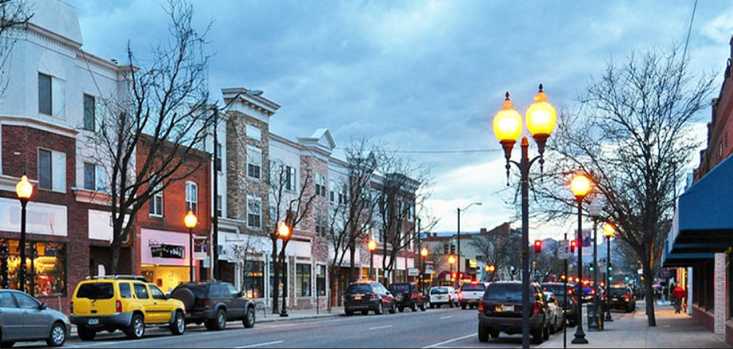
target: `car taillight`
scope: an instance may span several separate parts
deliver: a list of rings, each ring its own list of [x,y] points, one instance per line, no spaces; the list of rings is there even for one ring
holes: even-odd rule
[[[485,304],[483,300],[482,299],[479,303],[478,308],[478,312],[481,313],[485,313]]]
[[[541,309],[541,307],[539,303],[534,303],[532,309],[532,316],[538,315],[540,313]]]
[[[116,300],[115,303],[115,311],[119,313],[123,312],[122,311],[122,304],[120,300]]]
[[[72,315],[74,313],[74,309],[73,302],[74,301],[70,302],[70,306],[69,311]]]

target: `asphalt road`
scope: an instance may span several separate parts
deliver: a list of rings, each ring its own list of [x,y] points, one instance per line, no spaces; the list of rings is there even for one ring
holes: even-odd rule
[[[120,332],[89,342],[81,342],[75,338],[67,342],[66,347],[87,348],[129,348],[152,347],[204,348],[213,347],[246,348],[426,348],[473,347],[477,348],[498,347],[521,347],[521,337],[503,335],[499,338],[488,343],[479,343],[477,337],[477,314],[475,310],[462,310],[455,308],[412,312],[408,310],[403,313],[347,317],[343,316],[321,319],[284,321],[258,324],[252,329],[243,329],[240,324],[223,331],[206,331],[201,327],[189,328],[186,334],[179,336],[171,336],[168,331],[149,330],[145,337],[139,340],[128,340]],[[24,347],[38,343],[18,344]]]

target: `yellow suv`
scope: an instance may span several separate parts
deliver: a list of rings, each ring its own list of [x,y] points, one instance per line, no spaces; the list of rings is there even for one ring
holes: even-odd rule
[[[171,332],[176,335],[182,335],[185,331],[185,306],[181,301],[167,297],[157,286],[148,282],[142,276],[129,276],[120,275],[112,276],[88,278],[77,285],[71,304],[71,311],[70,321],[77,326],[78,334],[82,340],[93,340],[98,331],[111,331],[122,330],[128,337],[136,339],[144,336],[146,326],[168,326]]]

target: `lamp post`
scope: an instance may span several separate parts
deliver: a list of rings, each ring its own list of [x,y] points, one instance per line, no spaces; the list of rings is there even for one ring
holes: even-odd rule
[[[494,273],[496,269],[495,265],[491,264],[489,264],[485,266],[485,271],[488,275],[489,273],[491,274],[491,278],[488,278],[487,276],[487,281],[493,281],[493,279]]]
[[[377,244],[375,240],[371,239],[370,239],[367,246],[370,254],[370,260],[369,279],[372,280],[376,280],[374,273],[373,267],[374,261],[374,252],[377,248]]]
[[[611,247],[610,249],[611,238],[614,238],[616,234],[616,229],[614,225],[610,222],[606,222],[603,226],[603,234],[606,238],[607,252],[606,260],[607,258],[606,269],[606,289],[610,290],[611,283],[610,285],[611,260]],[[606,314],[605,321],[609,322],[613,321],[610,311],[610,306],[608,296],[608,291],[607,290],[606,305]]]
[[[597,199],[593,200],[589,207],[589,214],[592,219],[593,223],[593,287],[595,292],[594,297],[594,305],[596,309],[596,316],[598,316],[598,309],[600,309],[600,299],[598,273],[597,250],[597,232],[598,220],[602,212],[602,205],[601,200]],[[601,328],[596,327],[596,330],[603,330]]]
[[[457,207],[457,258],[458,262],[457,267],[457,274],[460,278],[461,270],[461,265],[463,260],[461,256],[461,212],[467,210],[474,205],[479,206],[483,204],[480,202],[473,202],[462,209]]]
[[[20,243],[19,248],[20,258],[19,281],[18,286],[21,291],[25,291],[25,274],[26,246],[26,228],[27,204],[33,193],[33,186],[29,181],[26,175],[23,175],[16,186],[16,193],[21,205],[21,222]]]
[[[451,283],[454,284],[455,284],[455,282],[453,274],[453,265],[456,261],[456,259],[454,255],[449,255],[448,260],[450,273]]]
[[[421,271],[419,281],[420,282],[419,287],[422,291],[424,294],[424,278],[426,267],[426,259],[428,255],[428,252],[427,248],[423,247],[420,251],[421,263]]]
[[[285,267],[285,249],[287,241],[291,238],[291,230],[290,226],[286,223],[280,222],[278,226],[278,239],[282,240],[283,246],[281,258],[281,263],[283,270]],[[282,299],[282,305],[281,310],[280,317],[288,317],[286,305],[286,299],[287,281],[285,277],[285,272],[281,273],[281,282],[283,286]],[[289,222],[290,215],[288,211],[288,215],[285,221]]]
[[[556,125],[557,115],[555,108],[550,104],[540,83],[538,92],[526,113],[527,128],[536,142],[539,155],[531,159],[529,157],[529,143],[526,136],[521,138],[521,157],[520,162],[510,160],[513,147],[522,133],[522,117],[513,107],[508,91],[505,95],[505,100],[501,109],[495,116],[493,120],[493,131],[503,148],[506,161],[506,172],[508,181],[511,164],[517,166],[521,173],[522,214],[522,280],[522,348],[529,348],[529,288],[530,284],[529,267],[529,174],[531,166],[538,160],[542,169],[544,162],[544,153],[546,142],[552,133]]]
[[[583,173],[577,173],[572,179],[570,185],[570,189],[574,196],[577,203],[578,213],[578,229],[577,233],[578,245],[578,266],[577,271],[579,283],[577,285],[576,295],[577,299],[577,324],[575,336],[572,342],[574,344],[587,344],[588,342],[582,327],[582,309],[583,281],[582,273],[583,269],[582,254],[582,248],[583,244],[582,237],[582,203],[586,197],[592,190],[593,184],[590,178]]]
[[[194,269],[193,265],[194,255],[194,247],[193,230],[197,225],[198,222],[197,217],[192,210],[189,210],[184,219],[184,224],[189,232],[189,281],[194,283]]]

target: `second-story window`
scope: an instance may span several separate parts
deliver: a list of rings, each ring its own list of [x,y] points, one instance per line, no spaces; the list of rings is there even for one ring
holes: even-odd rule
[[[247,196],[247,223],[248,227],[253,228],[261,228],[261,218],[262,214],[261,203],[261,199],[257,197],[253,196]]]
[[[53,111],[52,88],[52,76],[40,73],[38,75],[38,109],[39,113],[47,115],[53,115]]]
[[[83,121],[83,129],[90,131],[95,131],[95,116],[96,108],[95,97],[90,95],[84,94],[83,97],[83,106],[84,110]]]
[[[217,157],[216,158],[215,167],[218,172],[221,172],[222,170],[222,147],[221,143],[217,142],[216,147],[216,153]]]
[[[163,216],[163,191],[161,190],[153,194],[149,204],[149,214],[155,216]],[[160,188],[160,184],[156,190]]]
[[[316,195],[323,197],[326,197],[326,190],[327,192],[326,183],[326,177],[319,174],[315,174],[315,183]]]
[[[84,162],[84,189],[95,191],[108,191],[106,179],[106,173],[103,167],[94,163],[88,162]]]
[[[248,124],[247,123],[245,133],[246,131],[246,136],[251,139],[258,141],[261,141],[261,129],[253,125]]]
[[[249,146],[247,148],[247,176],[251,178],[257,179],[261,179],[261,174],[262,154],[260,150],[255,147]]]
[[[198,195],[198,191],[197,184],[189,181],[190,182],[186,182],[185,200],[186,202],[186,211],[192,211],[197,214]]]
[[[296,169],[292,167],[288,166],[285,166],[285,177],[286,175],[285,182],[285,189],[289,191],[296,191]]]
[[[37,170],[38,186],[41,189],[50,190],[63,193],[66,192],[66,153],[54,151],[38,148]]]

